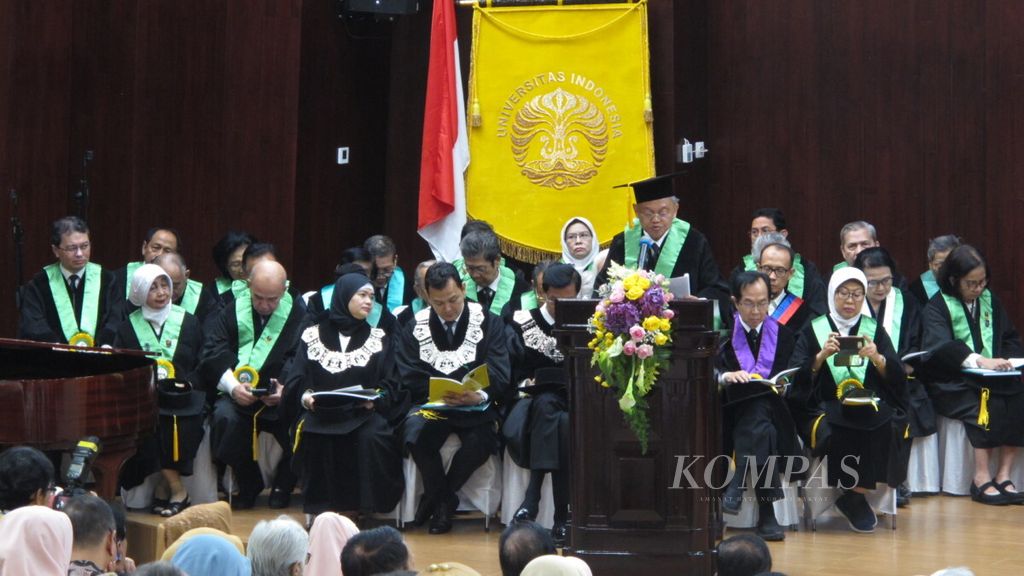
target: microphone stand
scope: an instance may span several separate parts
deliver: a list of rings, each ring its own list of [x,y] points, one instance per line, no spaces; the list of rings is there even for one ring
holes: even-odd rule
[[[12,230],[15,272],[14,276],[15,288],[14,292],[16,308],[20,311],[21,297],[21,290],[23,282],[23,240],[24,232],[18,214],[18,196],[16,190],[12,188],[9,192],[12,209],[10,218]]]

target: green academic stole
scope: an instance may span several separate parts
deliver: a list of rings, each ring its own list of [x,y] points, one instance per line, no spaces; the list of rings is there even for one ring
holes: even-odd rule
[[[135,333],[143,350],[158,353],[159,357],[172,362],[178,345],[180,333],[186,312],[182,307],[172,304],[170,313],[164,323],[160,337],[156,335],[152,326],[144,317],[141,309],[136,310],[130,314],[129,318]]]
[[[81,321],[76,321],[74,308],[67,289],[67,284],[57,262],[43,268],[48,277],[50,289],[66,341],[70,341],[78,332],[84,332],[92,336],[96,335],[100,301],[102,274],[102,266],[89,262],[83,270],[81,281],[85,282],[82,306]]]
[[[403,304],[404,294],[404,286],[405,282],[404,273],[400,268],[396,267],[389,280],[387,296],[387,305],[389,311],[393,311]]]
[[[426,302],[421,299],[417,297],[418,298],[414,298],[410,304],[414,314],[426,308],[427,306]]]
[[[804,298],[805,274],[805,269],[802,263],[801,256],[795,253],[792,265],[792,275],[786,288],[789,292],[798,297]],[[744,267],[745,271],[757,271],[757,267],[755,263],[752,255],[748,254],[743,257]]]
[[[833,272],[835,272],[844,268],[846,268],[850,266],[847,262],[843,261],[838,263],[833,267]]]
[[[982,340],[982,350],[978,351],[975,345],[967,316],[965,310],[965,306],[959,299],[944,293],[942,295],[951,317],[954,338],[966,344],[970,349],[986,358],[993,358],[993,342],[992,299],[991,292],[986,289],[982,293],[977,303],[981,306],[979,327]]]
[[[253,314],[251,295],[247,292],[236,300],[235,307],[236,319],[238,326],[238,366],[250,366],[259,371],[262,367],[278,339],[291,311],[293,303],[292,296],[286,290],[273,314],[272,313],[257,342],[254,337]]]
[[[136,270],[142,266],[144,262],[138,261],[133,262],[129,262],[126,266],[126,281],[125,296],[127,299],[130,295],[131,291],[132,278]]]
[[[864,361],[860,366],[840,367],[835,366],[835,355],[833,354],[826,361],[836,386],[849,378],[853,378],[863,384],[865,380],[868,362]],[[820,348],[823,348],[832,330],[828,315],[816,317],[812,322],[812,327]],[[872,318],[862,315],[858,329],[858,335],[867,336],[874,341],[878,323]]]
[[[902,317],[904,309],[904,300],[902,291],[894,286],[891,290],[893,297],[890,301],[887,297],[887,305],[891,305],[891,309],[889,313],[892,319],[891,328],[888,332],[895,348],[899,348],[902,321]]]
[[[224,294],[232,289],[232,280],[228,278],[222,277],[218,277],[215,281],[218,294]]]
[[[937,282],[931,270],[929,269],[924,272],[920,275],[920,279],[927,297],[929,299],[935,295],[940,290]]]
[[[375,300],[370,313],[367,318],[367,322],[372,327],[377,327],[379,323],[383,310],[383,307]],[[334,284],[325,285],[321,290],[321,295],[324,305],[325,312],[329,312],[335,286]]]
[[[198,307],[203,287],[202,283],[191,279],[187,280],[185,292],[184,292],[180,306],[186,311],[194,315]]]
[[[521,310],[531,310],[539,308],[539,302],[535,291],[531,289],[525,292],[521,296]]]
[[[490,312],[499,316],[504,305],[510,301],[515,281],[515,275],[513,271],[502,264],[499,268],[499,281],[497,290],[490,306]],[[475,302],[479,302],[478,297],[477,286],[470,276],[464,282],[466,290],[466,296],[471,300]]]
[[[249,289],[248,282],[244,280],[235,280],[231,282],[231,287],[230,289],[236,299],[238,299],[244,296],[249,296]]]
[[[672,277],[676,262],[690,230],[690,223],[677,218],[673,222],[662,245],[657,263],[654,271],[668,278]],[[642,235],[642,229],[638,219],[634,219],[633,224],[624,229],[625,255],[625,268],[636,268],[639,255],[639,246]],[[699,279],[691,279],[691,286],[695,281]]]

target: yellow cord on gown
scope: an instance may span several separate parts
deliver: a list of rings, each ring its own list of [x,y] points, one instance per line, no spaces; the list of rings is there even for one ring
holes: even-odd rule
[[[977,421],[978,425],[982,426],[986,431],[989,430],[989,422],[988,401],[990,394],[990,390],[987,388],[982,388],[980,395],[980,404],[978,420]]]
[[[179,439],[178,424],[177,415],[173,415],[173,436],[172,445],[173,461],[178,463],[179,459]]]
[[[253,458],[254,462],[259,460],[258,439],[258,418],[261,413],[266,407],[266,405],[264,405],[254,414],[253,419],[252,448]]]

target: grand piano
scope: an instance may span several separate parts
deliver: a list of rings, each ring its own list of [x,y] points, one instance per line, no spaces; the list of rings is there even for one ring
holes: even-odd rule
[[[92,468],[97,481],[96,492],[103,498],[112,499],[117,493],[119,471],[126,460],[135,453],[140,437],[152,433],[157,421],[154,361],[142,353],[135,351],[72,347],[63,345],[0,338],[0,449],[16,445],[29,445],[45,451],[64,451],[72,449],[83,436],[99,436],[103,448]]]

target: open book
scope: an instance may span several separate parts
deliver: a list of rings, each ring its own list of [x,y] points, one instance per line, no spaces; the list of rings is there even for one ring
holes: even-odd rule
[[[461,381],[440,377],[434,377],[430,378],[428,401],[424,406],[428,408],[449,408],[470,409],[476,407],[461,407],[447,406],[444,402],[445,395],[450,392],[460,393],[468,391],[476,392],[489,387],[489,376],[486,364],[482,364],[466,374]],[[489,404],[484,402],[483,406]]]
[[[754,379],[749,382],[756,383],[760,383],[775,387],[783,387],[789,384],[789,380],[792,375],[800,370],[800,366],[794,368],[790,368],[779,372],[773,377],[769,379]]]
[[[1002,371],[980,368],[963,368],[963,372],[969,374],[985,377],[1014,376],[1021,376],[1022,373],[1020,369],[1024,364],[1024,358],[1008,358],[1014,370]]]
[[[377,390],[373,389],[366,389],[359,385],[355,385],[330,391],[314,392],[311,396],[318,401],[322,399],[330,399],[336,401],[352,400],[353,401],[373,401],[381,397]]]

